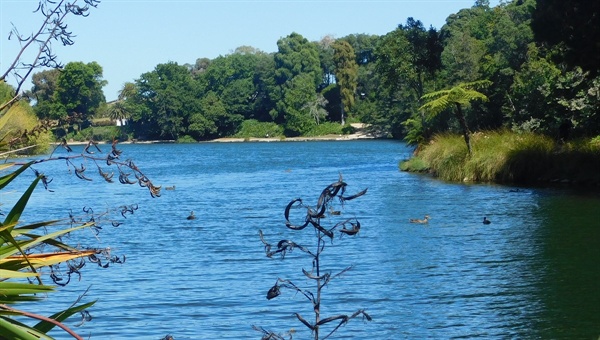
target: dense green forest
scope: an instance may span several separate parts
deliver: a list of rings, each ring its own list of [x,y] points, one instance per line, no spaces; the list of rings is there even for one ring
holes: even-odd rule
[[[234,52],[213,59],[199,58],[192,64],[162,63],[122,87],[118,100],[106,104],[102,89],[102,66],[96,63],[69,62],[64,68],[41,71],[32,76],[33,87],[25,93],[38,118],[58,122],[53,131],[57,137],[108,139],[115,137],[123,139],[197,141],[229,136],[253,137],[274,136],[305,136],[352,131],[347,122],[362,122],[392,138],[403,138],[409,143],[418,144],[441,132],[463,132],[463,127],[451,108],[430,115],[424,108],[426,94],[456,88],[464,84],[485,82],[489,86],[477,89],[487,100],[467,102],[462,107],[465,126],[474,131],[505,129],[518,132],[536,132],[558,140],[577,137],[593,137],[600,134],[600,99],[598,9],[597,2],[544,0],[507,1],[491,8],[488,0],[477,0],[474,5],[449,16],[441,29],[426,27],[416,18],[409,18],[384,36],[355,34],[335,39],[330,37],[311,42],[295,31],[277,41],[277,52],[266,53],[249,46],[238,47]],[[127,120],[125,127],[115,127],[115,120]]]

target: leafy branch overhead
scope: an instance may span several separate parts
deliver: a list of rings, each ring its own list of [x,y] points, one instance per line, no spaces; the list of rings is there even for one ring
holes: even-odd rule
[[[298,313],[293,313],[299,321],[312,331],[315,340],[319,339],[320,328],[332,323],[328,333],[323,339],[327,338],[353,318],[363,316],[366,320],[371,321],[371,316],[362,308],[349,315],[343,314],[327,317],[321,317],[321,295],[323,287],[329,284],[331,280],[350,270],[352,266],[347,267],[338,273],[334,274],[322,271],[321,262],[321,254],[325,248],[326,240],[333,241],[337,232],[339,240],[345,235],[353,236],[359,233],[361,225],[357,218],[347,218],[328,226],[326,222],[333,220],[334,216],[340,216],[342,211],[334,209],[335,199],[342,209],[346,202],[360,197],[367,193],[367,188],[353,195],[346,195],[347,184],[340,175],[339,180],[327,186],[321,193],[315,206],[306,205],[300,197],[289,202],[284,211],[285,223],[287,228],[296,231],[300,231],[309,227],[314,230],[317,243],[314,249],[306,245],[302,245],[288,239],[281,240],[276,244],[272,244],[266,241],[262,229],[258,232],[267,257],[271,258],[276,255],[285,258],[286,254],[297,248],[312,259],[312,268],[309,272],[303,268],[302,272],[306,278],[315,282],[316,287],[314,292],[300,287],[290,280],[278,278],[273,286],[267,291],[267,299],[271,300],[281,295],[281,288],[288,289],[305,297],[312,305],[314,313],[314,321],[310,322]],[[254,329],[263,333],[263,339],[285,339],[282,335],[255,326]],[[303,217],[299,223],[292,222],[292,211],[299,209],[304,211]],[[289,338],[293,337],[290,332]]]

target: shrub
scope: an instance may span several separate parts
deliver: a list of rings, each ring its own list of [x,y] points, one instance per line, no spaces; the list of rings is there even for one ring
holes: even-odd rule
[[[344,126],[338,123],[334,122],[325,122],[320,124],[312,126],[303,136],[315,136],[336,135],[340,135],[344,134],[344,131],[348,131],[353,130],[351,126],[345,130],[344,130]]]
[[[123,132],[121,127],[112,125],[110,126],[91,126],[77,132],[73,132],[66,135],[65,137],[67,140],[71,140],[79,142],[86,142],[90,140],[111,142],[115,139],[122,140],[127,140],[128,136]]]
[[[255,138],[276,137],[280,137],[284,135],[284,129],[280,126],[273,122],[259,122],[258,120],[250,119],[242,122],[240,130],[233,136],[239,138]]]
[[[183,135],[185,136],[182,136],[177,139],[177,143],[183,144],[188,143],[195,143],[197,142],[195,139],[188,135]]]

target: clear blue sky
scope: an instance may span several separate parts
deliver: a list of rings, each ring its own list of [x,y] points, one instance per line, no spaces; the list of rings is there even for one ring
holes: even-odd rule
[[[246,45],[254,47],[266,52],[276,52],[277,40],[295,31],[311,41],[317,41],[327,35],[339,38],[351,34],[368,34],[383,35],[391,31],[411,17],[421,21],[427,27],[441,28],[449,15],[474,5],[474,0],[455,1],[445,0],[375,0],[367,1],[345,0],[118,0],[103,0],[97,8],[92,10],[89,18],[71,17],[67,19],[68,29],[76,35],[75,44],[66,48],[54,43],[54,50],[63,64],[73,61],[98,62],[103,68],[103,75],[108,84],[103,90],[108,101],[115,99],[123,84],[135,80],[143,73],[152,71],[158,64],[172,61],[180,64],[193,63],[199,58],[213,58],[229,54],[237,47]],[[19,50],[18,42],[14,39],[7,40],[13,23],[23,35],[30,34],[39,28],[42,18],[40,13],[32,13],[37,7],[37,1],[27,0],[0,0],[0,71],[4,72]],[[500,0],[491,0],[491,6],[497,5]],[[29,89],[31,84],[29,79],[24,88]]]

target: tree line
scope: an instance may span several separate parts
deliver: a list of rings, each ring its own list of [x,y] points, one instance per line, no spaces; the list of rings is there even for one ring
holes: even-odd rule
[[[415,145],[438,133],[447,131],[460,132],[462,128],[448,109],[430,116],[423,111],[424,95],[470,83],[483,81],[492,84],[481,90],[489,100],[471,103],[461,108],[465,121],[473,130],[511,129],[517,131],[532,131],[558,138],[600,135],[600,78],[598,74],[598,5],[584,1],[530,0],[507,1],[491,8],[488,0],[477,0],[474,5],[449,16],[441,29],[426,28],[421,21],[411,18],[386,35],[353,34],[336,39],[328,35],[319,41],[310,41],[296,32],[277,40],[277,52],[267,53],[248,46],[239,47],[231,53],[212,59],[200,58],[193,64],[162,63],[133,81],[125,84],[115,102],[106,103],[102,90],[102,67],[96,63],[70,62],[61,70],[53,69],[33,74],[33,86],[27,95],[38,118],[59,121],[58,134],[66,134],[70,130],[87,128],[95,117],[105,116],[129,121],[125,128],[132,138],[143,139],[203,140],[240,134],[295,136],[342,131],[347,122],[363,122],[393,138],[402,138]]]

